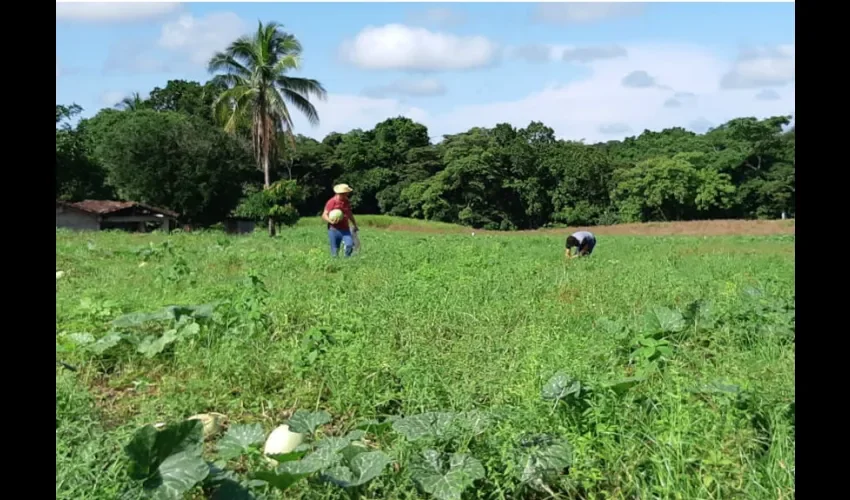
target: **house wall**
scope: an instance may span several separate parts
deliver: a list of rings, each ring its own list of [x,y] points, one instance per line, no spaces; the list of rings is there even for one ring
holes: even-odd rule
[[[229,219],[224,222],[225,231],[230,234],[241,234],[252,233],[255,228],[255,222],[248,220]]]
[[[96,231],[100,229],[96,216],[84,214],[76,211],[65,210],[61,207],[56,207],[56,228],[68,228],[74,230],[92,230]]]
[[[237,233],[252,233],[255,228],[255,221],[245,221],[241,220],[237,222]]]

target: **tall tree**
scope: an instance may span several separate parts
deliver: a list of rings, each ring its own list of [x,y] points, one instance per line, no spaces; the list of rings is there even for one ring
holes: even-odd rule
[[[138,92],[134,92],[129,96],[125,97],[118,103],[115,106],[116,109],[121,109],[127,111],[132,111],[141,109],[145,107],[145,101]]]
[[[264,185],[267,190],[271,184],[270,166],[276,148],[278,135],[283,132],[291,137],[294,127],[288,105],[294,106],[314,125],[319,122],[318,113],[309,99],[311,95],[324,100],[327,92],[317,80],[289,76],[286,74],[300,67],[302,47],[294,35],[284,32],[281,25],[275,22],[264,24],[259,21],[257,31],[252,35],[242,37],[233,42],[222,52],[216,53],[209,62],[208,68],[211,73],[219,73],[214,79],[227,86],[214,103],[216,116],[224,125],[226,131],[235,132],[241,123],[250,122],[252,145],[257,163],[264,173]],[[269,234],[274,236],[275,228],[273,221],[269,219]]]

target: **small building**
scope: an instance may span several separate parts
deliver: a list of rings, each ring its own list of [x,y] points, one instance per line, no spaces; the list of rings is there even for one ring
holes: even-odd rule
[[[229,217],[224,222],[224,227],[227,234],[245,234],[252,233],[255,229],[256,223],[253,219],[240,217]]]
[[[105,230],[116,229],[134,232],[145,232],[157,229],[169,231],[173,228],[179,215],[174,212],[149,206],[138,202],[113,201],[109,200],[87,200],[74,203],[56,200],[56,228],[67,228],[75,230]]]

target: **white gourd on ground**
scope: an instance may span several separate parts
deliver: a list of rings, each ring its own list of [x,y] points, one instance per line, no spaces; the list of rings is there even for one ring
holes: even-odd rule
[[[304,438],[303,434],[291,432],[288,425],[281,425],[273,430],[266,441],[264,449],[264,454],[269,455],[286,454],[293,451],[303,442]]]

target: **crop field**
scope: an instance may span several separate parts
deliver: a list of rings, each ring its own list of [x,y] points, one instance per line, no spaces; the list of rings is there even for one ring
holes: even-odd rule
[[[498,234],[384,218],[363,219],[361,252],[350,259],[330,259],[322,224],[307,219],[273,239],[259,231],[249,236],[229,236],[215,231],[171,234],[56,233],[56,495],[58,499],[207,498],[533,499],[538,498],[793,499],[795,494],[795,302],[793,222],[776,225],[780,234],[698,235],[599,229],[599,245],[590,259],[563,260],[563,231]],[[270,458],[262,454],[267,435],[284,423],[304,440],[297,448]],[[215,426],[187,418],[211,411],[220,414]]]

